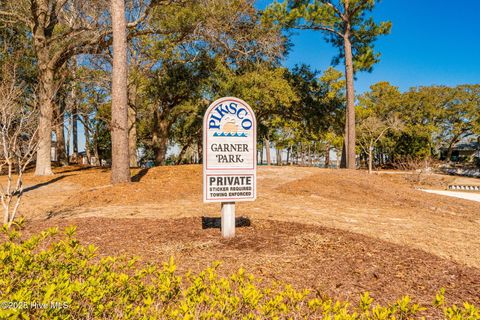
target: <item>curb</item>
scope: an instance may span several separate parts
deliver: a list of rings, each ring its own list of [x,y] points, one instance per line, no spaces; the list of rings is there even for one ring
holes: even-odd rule
[[[480,185],[449,185],[448,188],[448,190],[458,190],[475,191],[480,191]]]

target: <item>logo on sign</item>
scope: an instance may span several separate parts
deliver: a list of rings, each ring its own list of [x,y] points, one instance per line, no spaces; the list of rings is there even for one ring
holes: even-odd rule
[[[247,109],[235,102],[228,102],[226,103],[221,103],[213,109],[209,116],[208,123],[208,130],[214,130],[213,137],[249,137],[253,124],[252,118],[250,113]]]

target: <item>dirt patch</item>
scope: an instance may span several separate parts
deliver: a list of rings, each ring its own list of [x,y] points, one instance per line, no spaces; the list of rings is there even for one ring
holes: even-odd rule
[[[437,214],[451,214],[468,216],[477,215],[480,211],[480,204],[472,202],[442,197],[432,197],[419,192],[414,188],[420,185],[439,185],[449,181],[448,177],[436,177],[424,178],[420,180],[414,179],[409,175],[396,176],[380,175],[370,175],[364,171],[336,170],[324,170],[316,174],[283,185],[278,188],[279,192],[297,195],[306,194],[313,195],[324,198],[329,201],[350,205],[354,204],[364,207],[398,209],[422,208],[416,213],[421,214],[428,212]]]
[[[72,196],[62,204],[62,210],[80,207],[95,207],[105,205],[118,205],[122,206],[126,205],[143,204],[160,203],[165,200],[179,200],[188,198],[201,197],[201,189],[202,179],[200,167],[196,166],[186,165],[187,166],[175,167],[171,166],[132,170],[132,183],[115,185],[103,184],[100,182],[105,182],[106,175],[109,180],[110,175],[109,171],[105,172],[95,172],[88,175],[75,175],[69,180],[83,186],[89,187]]]
[[[428,194],[415,189],[400,176],[388,175],[377,176],[357,171],[346,171],[322,170],[307,177],[281,185],[277,189],[282,195],[279,199],[294,197],[296,202],[314,217],[309,217],[310,223],[317,221],[327,226],[360,233],[399,244],[417,248],[476,267],[480,267],[480,239],[477,234],[480,224],[480,203],[438,195]]]
[[[406,181],[413,187],[421,187],[430,188],[447,189],[448,185],[452,183],[456,180],[455,177],[437,174],[427,173],[414,172],[410,174],[402,174],[401,177]]]
[[[406,179],[407,174],[370,175],[361,171],[333,170],[299,167],[262,167],[258,167],[258,199],[254,202],[237,204],[237,214],[247,216],[253,219],[264,219],[311,224],[354,232],[400,245],[418,249],[480,269],[480,239],[478,232],[480,225],[480,203],[425,193],[415,189],[415,183]],[[53,177],[41,178],[27,177],[27,182],[32,189],[26,193],[25,200],[21,207],[23,215],[30,219],[43,219],[47,217],[70,217],[148,218],[157,219],[219,215],[219,204],[202,204],[201,166],[197,165],[158,167],[148,170],[132,169],[133,183],[111,186],[110,173],[107,169],[64,168]],[[438,179],[451,179],[447,175]]]
[[[36,232],[50,226],[78,225],[77,236],[83,243],[92,243],[99,247],[99,255],[115,255],[122,254],[140,256],[146,261],[163,262],[173,255],[182,273],[188,270],[199,271],[215,261],[223,261],[220,272],[227,275],[241,267],[263,278],[288,282],[299,288],[310,288],[343,299],[357,300],[360,293],[369,290],[378,301],[389,302],[407,294],[424,304],[430,304],[436,292],[442,287],[446,288],[448,302],[459,303],[467,300],[478,305],[480,301],[480,270],[464,266],[422,251],[353,233],[317,226],[252,218],[250,226],[237,228],[237,237],[228,241],[221,238],[219,229],[206,226],[201,217],[177,219],[113,219],[95,218],[73,219],[56,219],[29,222],[24,233]]]

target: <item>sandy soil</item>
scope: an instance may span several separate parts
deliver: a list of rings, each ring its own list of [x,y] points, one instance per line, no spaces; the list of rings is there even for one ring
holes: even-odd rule
[[[445,176],[445,181],[439,176],[414,178],[410,175],[369,175],[365,172],[292,167],[260,167],[258,171],[258,199],[254,202],[237,204],[237,213],[248,217],[315,224],[359,233],[395,243],[413,247],[475,267],[480,267],[480,239],[478,232],[480,225],[480,203],[425,193],[414,188],[419,186],[447,184],[452,177]],[[103,169],[72,171],[67,169],[46,181],[42,180],[40,186],[26,193],[25,205],[22,210],[27,217],[43,218],[48,217],[125,217],[172,218],[219,215],[219,204],[204,205],[201,201],[201,166],[183,166],[157,168],[133,172],[135,183],[113,186],[109,185],[109,172]],[[39,183],[34,177],[26,183]]]
[[[224,260],[227,270],[241,266],[251,268],[254,273],[323,289],[339,297],[350,297],[369,289],[379,298],[390,299],[406,292],[426,302],[440,286],[446,287],[454,300],[468,299],[479,303],[480,291],[480,203],[421,192],[415,188],[445,189],[456,177],[437,175],[423,175],[407,173],[369,175],[362,171],[335,170],[293,167],[259,167],[258,172],[258,201],[237,204],[237,215],[247,217],[252,226],[238,229],[239,237],[229,241],[220,240],[220,231],[215,228],[202,229],[202,217],[219,217],[220,204],[203,204],[201,200],[201,166],[159,167],[148,170],[132,170],[133,183],[113,186],[109,184],[109,171],[104,169],[62,168],[55,176],[38,178],[27,175],[25,200],[21,209],[24,216],[28,219],[27,230],[37,230],[49,225],[79,224],[79,236],[84,240],[96,243],[105,254],[120,252],[139,254],[149,259],[162,259],[172,254],[186,267],[198,269],[215,260]]]

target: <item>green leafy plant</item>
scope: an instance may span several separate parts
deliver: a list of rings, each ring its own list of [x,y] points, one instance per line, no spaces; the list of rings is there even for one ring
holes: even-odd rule
[[[23,240],[21,234],[12,228],[3,228],[4,240],[0,245],[0,319],[341,319],[417,319],[427,309],[405,297],[391,304],[385,305],[376,304],[368,292],[363,294],[358,305],[335,300],[308,290],[298,290],[291,286],[279,283],[264,283],[242,269],[227,277],[218,275],[217,269],[220,263],[216,263],[199,273],[188,273],[182,277],[176,274],[176,266],[172,258],[161,266],[139,262],[137,258],[115,257],[98,257],[94,245],[83,246],[75,237],[75,227],[69,227],[61,233],[56,229],[49,229]],[[478,308],[466,302],[462,307],[445,305],[444,290],[435,297],[434,307],[442,309],[446,319],[480,319]]]

